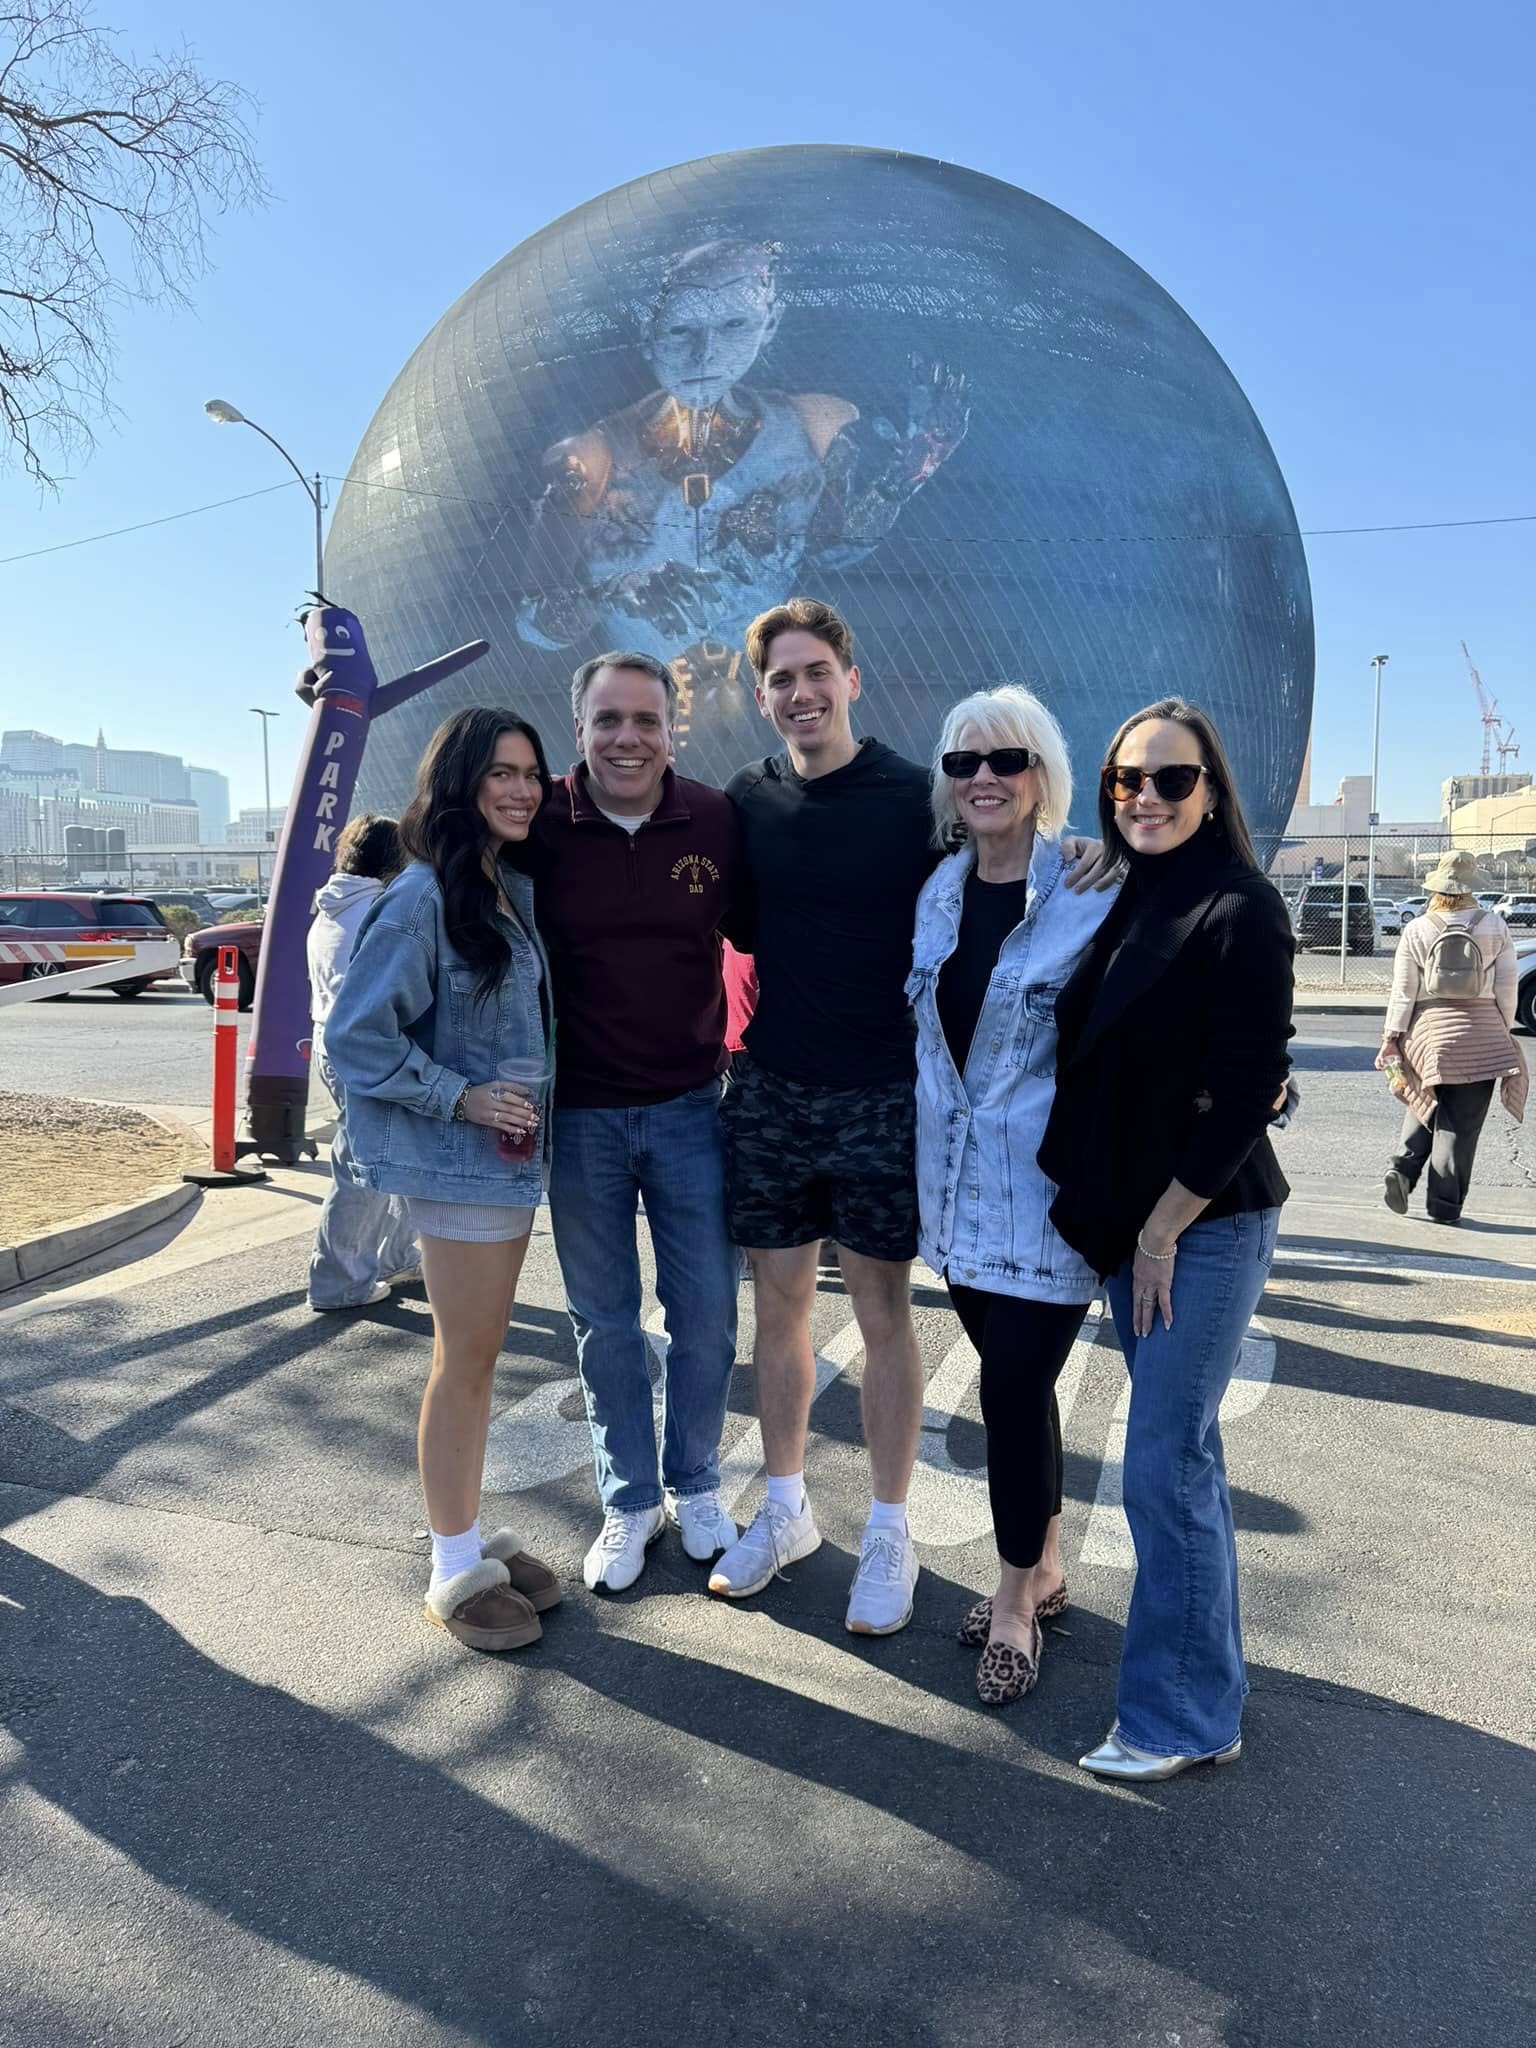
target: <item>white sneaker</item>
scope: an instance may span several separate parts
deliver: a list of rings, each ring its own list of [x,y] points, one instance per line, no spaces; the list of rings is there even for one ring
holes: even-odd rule
[[[717,1493],[710,1492],[682,1497],[668,1495],[665,1505],[667,1518],[679,1528],[685,1553],[696,1561],[707,1563],[736,1543],[740,1532],[738,1527],[722,1508]]]
[[[664,1531],[665,1519],[661,1506],[643,1510],[606,1509],[601,1531],[584,1558],[583,1573],[585,1584],[594,1591],[601,1585],[611,1591],[624,1591],[638,1579],[645,1565],[646,1550]]]
[[[888,1635],[903,1629],[913,1616],[913,1595],[919,1568],[912,1539],[906,1531],[886,1526],[865,1527],[859,1565],[853,1581],[846,1618],[847,1631],[863,1635]]]
[[[721,1557],[708,1582],[710,1591],[731,1598],[746,1598],[762,1590],[783,1568],[812,1554],[819,1548],[822,1540],[811,1513],[808,1497],[803,1497],[800,1514],[792,1514],[781,1502],[768,1498],[746,1531]]]

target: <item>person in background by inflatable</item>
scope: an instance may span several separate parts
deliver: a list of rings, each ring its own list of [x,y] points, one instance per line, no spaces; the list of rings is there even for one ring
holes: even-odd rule
[[[544,1129],[533,1074],[547,1076],[553,1035],[547,957],[533,922],[533,886],[504,856],[523,840],[551,785],[541,741],[530,723],[506,711],[472,707],[445,721],[430,742],[399,830],[411,863],[365,917],[348,974],[327,1023],[327,1051],[343,1084],[354,1171],[369,1187],[402,1195],[421,1241],[423,1271],[434,1328],[432,1363],[419,1417],[418,1454],[433,1551],[425,1617],[472,1648],[506,1651],[539,1640],[541,1614],[561,1599],[559,1579],[506,1529],[483,1541],[478,1516],[494,1378],[543,1185]],[[503,1073],[515,1062],[521,1082]]]
[[[1514,945],[1504,920],[1478,903],[1474,890],[1478,872],[1470,852],[1450,852],[1425,879],[1431,898],[1428,911],[1405,926],[1396,953],[1393,987],[1376,1067],[1393,1071],[1393,1086],[1406,1108],[1398,1149],[1385,1175],[1385,1202],[1397,1215],[1407,1214],[1410,1195],[1427,1168],[1426,1210],[1430,1220],[1453,1226],[1460,1220],[1481,1131],[1497,1082],[1505,1108],[1519,1122],[1528,1085],[1524,1061],[1511,1036],[1517,991]]]
[[[311,997],[313,1063],[338,1112],[330,1153],[332,1184],[320,1213],[308,1276],[308,1304],[315,1311],[340,1310],[375,1304],[389,1297],[389,1278],[419,1269],[419,1254],[402,1197],[364,1187],[354,1178],[347,1144],[343,1092],[324,1047],[324,1029],[351,959],[362,920],[402,862],[397,821],[366,812],[350,820],[337,840],[334,873],[317,894],[307,944]]]

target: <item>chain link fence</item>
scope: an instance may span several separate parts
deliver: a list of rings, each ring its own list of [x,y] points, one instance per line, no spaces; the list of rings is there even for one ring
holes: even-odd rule
[[[1513,842],[1508,834],[1489,836],[1486,844],[1471,844],[1468,835],[1425,834],[1399,835],[1383,832],[1271,841],[1258,848],[1286,902],[1296,936],[1296,982],[1299,990],[1345,989],[1386,993],[1391,984],[1394,956],[1402,926],[1428,907],[1424,880],[1448,850],[1470,853],[1478,866],[1473,890],[1490,906],[1499,905],[1515,936],[1536,935],[1536,841]]]
[[[1388,990],[1400,926],[1427,906],[1423,880],[1453,843],[1448,835],[1379,833],[1262,841],[1257,849],[1289,909],[1297,940],[1296,981],[1300,989]],[[210,846],[196,849],[135,849],[113,856],[109,867],[90,857],[41,856],[35,851],[0,852],[0,889],[194,890],[206,894],[244,892],[266,898],[276,849]],[[1536,935],[1536,840],[1515,842],[1505,833],[1476,846],[1461,834],[1454,849],[1472,853],[1479,869],[1475,888],[1490,903],[1500,903],[1515,936]]]
[[[219,894],[268,895],[276,849],[210,846],[205,848],[131,849],[104,856],[87,853],[82,855],[40,854],[35,850],[0,851],[0,890],[94,890],[134,893],[171,890]]]

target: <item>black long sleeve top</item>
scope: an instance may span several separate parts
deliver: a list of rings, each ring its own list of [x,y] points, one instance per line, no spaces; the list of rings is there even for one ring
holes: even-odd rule
[[[1294,942],[1283,901],[1267,880],[1204,832],[1169,855],[1132,857],[1130,880],[1058,1001],[1058,1064],[1055,1100],[1038,1159],[1058,1190],[1050,1215],[1061,1235],[1103,1275],[1124,1264],[1151,1209],[1174,1179],[1207,1201],[1206,1218],[1280,1205],[1290,1192],[1269,1144],[1267,1125],[1289,1069]]]

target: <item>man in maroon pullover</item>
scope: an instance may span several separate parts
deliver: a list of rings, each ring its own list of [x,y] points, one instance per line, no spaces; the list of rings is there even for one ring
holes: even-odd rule
[[[611,652],[584,664],[573,680],[572,702],[581,760],[539,810],[528,851],[538,927],[551,961],[557,1041],[550,1197],[555,1244],[575,1333],[605,1521],[584,1562],[586,1585],[619,1590],[633,1583],[670,1515],[690,1556],[707,1563],[739,1535],[718,1501],[718,1451],[735,1351],[738,1256],[727,1235],[718,1109],[726,1060],[720,932],[748,944],[746,870],[734,808],[723,793],[677,776],[669,764],[676,685],[666,665],[644,653]],[[636,1216],[643,1199],[669,1338],[659,1462],[645,1337]]]

